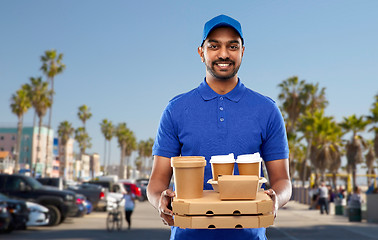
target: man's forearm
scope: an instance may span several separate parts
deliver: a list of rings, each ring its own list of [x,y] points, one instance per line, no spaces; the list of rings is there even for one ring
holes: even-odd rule
[[[290,200],[292,192],[292,186],[290,180],[286,179],[283,179],[278,181],[273,185],[270,187],[276,192],[277,198],[278,209],[279,208],[281,208],[283,206]]]

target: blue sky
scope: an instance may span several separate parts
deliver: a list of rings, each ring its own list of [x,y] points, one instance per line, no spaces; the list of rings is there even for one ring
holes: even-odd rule
[[[92,139],[93,147],[87,151],[103,154],[103,137],[98,124],[106,117],[114,123],[126,122],[139,140],[154,138],[162,111],[172,97],[197,87],[205,75],[205,69],[197,53],[197,48],[201,41],[203,25],[206,21],[219,14],[225,14],[240,20],[243,29],[246,49],[239,76],[247,87],[275,99],[279,92],[277,84],[294,75],[313,83],[319,82],[321,87],[326,87],[326,96],[330,103],[325,112],[339,120],[352,114],[363,115],[369,114],[369,110],[378,91],[378,1],[372,0],[351,1],[347,0],[317,1],[108,1],[0,1],[0,125],[16,124],[17,118],[11,112],[9,106],[11,95],[31,77],[42,76],[40,57],[47,49],[55,49],[64,55],[63,61],[66,65],[66,71],[55,78],[55,92],[53,111],[53,126],[55,130],[61,121],[68,120],[76,127],[82,125],[76,116],[79,105],[86,104],[91,108],[93,116],[87,123],[87,128]],[[120,155],[115,138],[112,142],[112,162],[118,162]],[[32,124],[33,113],[29,111],[25,117],[25,124]]]

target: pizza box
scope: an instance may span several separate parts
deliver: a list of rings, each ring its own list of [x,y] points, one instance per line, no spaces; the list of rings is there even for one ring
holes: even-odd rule
[[[274,218],[273,214],[266,214],[262,215],[254,215],[232,216],[186,216],[174,215],[174,225],[181,228],[202,229],[223,229],[246,228],[255,228],[268,227],[274,223]]]
[[[268,213],[272,212],[273,208],[273,202],[269,196],[262,191],[257,191],[256,199],[252,200],[234,200],[222,201],[219,197],[219,193],[212,190],[203,190],[203,198],[187,199],[180,199],[174,198],[172,204],[172,209],[175,215],[205,215],[209,216],[214,215],[238,215],[261,214]]]

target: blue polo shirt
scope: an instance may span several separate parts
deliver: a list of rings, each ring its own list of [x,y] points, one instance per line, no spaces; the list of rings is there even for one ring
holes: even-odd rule
[[[220,95],[213,91],[204,80],[199,87],[188,92],[177,96],[171,100],[162,115],[159,127],[153,148],[153,155],[170,158],[176,156],[204,156],[207,161],[204,176],[204,190],[212,189],[211,185],[206,183],[212,176],[211,165],[209,161],[212,155],[226,155],[233,152],[235,156],[259,152],[264,161],[269,161],[288,158],[289,151],[283,118],[277,106],[273,100],[247,88],[239,80],[234,89],[225,95]],[[265,239],[265,228],[251,229],[183,229],[172,226],[171,239],[244,239]],[[238,174],[237,164],[235,166],[235,174]]]

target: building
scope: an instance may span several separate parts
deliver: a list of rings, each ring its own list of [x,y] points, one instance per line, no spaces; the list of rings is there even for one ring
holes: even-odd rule
[[[72,180],[74,179],[74,160],[75,162],[74,153],[74,139],[70,138],[67,142],[65,146],[59,143],[61,142],[58,138],[54,138],[54,153],[55,159],[59,161],[59,176],[62,177],[67,180],[67,179]]]
[[[100,170],[101,172],[100,165],[100,157],[98,153],[93,153],[95,154],[90,155],[90,170],[92,175],[90,176],[93,178],[100,175]]]
[[[18,154],[20,155],[19,161],[20,165],[20,171],[22,172],[31,169],[33,172],[34,168],[36,171],[36,175],[44,175],[45,167],[47,163],[47,174],[51,176],[52,170],[52,164],[53,134],[53,130],[43,126],[40,132],[40,140],[38,140],[39,131],[39,127],[23,127],[21,137],[21,144],[20,153],[16,153],[17,135],[17,127],[0,127],[0,151],[5,151],[10,152],[12,159],[15,159],[15,155]],[[49,136],[49,148],[46,152],[47,142],[47,136]]]
[[[6,151],[0,151],[0,173],[4,173],[11,174],[13,173],[15,165],[15,161],[12,158],[10,153]]]

